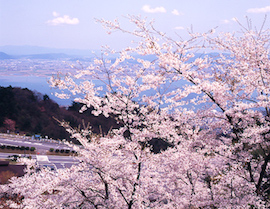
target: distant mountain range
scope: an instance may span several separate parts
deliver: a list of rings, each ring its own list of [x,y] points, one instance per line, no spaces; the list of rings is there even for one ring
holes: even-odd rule
[[[29,55],[46,54],[65,54],[71,56],[89,57],[93,57],[93,55],[92,50],[74,49],[61,49],[44,47],[34,46],[22,45],[24,46],[17,46],[7,45],[5,46],[0,46],[0,51],[13,56]]]
[[[13,59],[19,59],[23,58],[28,59],[46,59],[50,60],[61,59],[67,58],[71,59],[75,59],[75,56],[69,55],[62,53],[53,53],[39,54],[21,55],[10,55],[3,52],[0,52],[0,60]],[[79,57],[77,57],[77,59],[82,59]]]
[[[3,52],[0,52],[0,60],[9,59],[13,59],[13,57]]]
[[[88,50],[68,49],[59,49],[42,47],[34,46],[0,46],[0,60],[11,59],[44,59],[51,60],[64,59],[68,59],[72,61],[80,60],[81,61],[89,61],[93,58],[97,56],[101,55],[102,52],[100,50],[92,51]],[[142,58],[153,61],[152,60],[156,59],[155,55],[151,55],[143,56],[137,55],[134,57],[138,58]],[[108,57],[108,58],[115,62],[115,58],[119,56],[113,54]],[[127,62],[132,63],[137,63],[137,61],[130,60]]]
[[[83,61],[90,61],[97,56],[101,55],[102,52],[99,50],[94,51],[89,50],[71,49],[60,49],[43,47],[33,46],[0,46],[0,60],[9,59],[19,59],[23,58],[28,59],[45,59],[50,60],[65,59],[69,59],[70,61],[74,61],[78,60]],[[204,57],[206,54],[214,58],[220,57],[218,53],[207,53],[203,55],[198,53],[188,61],[192,61],[199,57]],[[154,55],[149,55],[145,56],[139,55],[134,55],[135,58],[145,59],[151,61],[155,60],[157,57]],[[108,58],[114,61],[117,55],[111,54]],[[128,63],[133,64],[138,63],[136,60],[128,60]]]

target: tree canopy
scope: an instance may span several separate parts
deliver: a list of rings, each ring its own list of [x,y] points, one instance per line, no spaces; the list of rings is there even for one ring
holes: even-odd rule
[[[78,69],[77,74],[65,78],[56,77],[51,79],[52,86],[69,90],[72,95],[80,95],[75,101],[84,104],[79,111],[83,112],[92,107],[92,114],[108,117],[113,113],[123,126],[111,130],[106,136],[94,136],[89,128],[79,130],[75,129],[65,122],[60,123],[73,137],[80,141],[84,148],[74,146],[80,163],[66,169],[59,169],[57,173],[47,170],[43,170],[37,173],[32,170],[34,162],[28,160],[28,172],[23,178],[12,178],[11,183],[1,188],[6,192],[20,193],[24,198],[21,203],[24,207],[41,208],[265,208],[269,207],[269,162],[270,158],[269,137],[269,81],[269,45],[270,31],[242,27],[242,34],[223,33],[213,34],[214,30],[207,33],[190,33],[190,40],[175,40],[156,30],[152,24],[138,17],[130,16],[130,21],[136,26],[133,31],[124,30],[118,21],[98,21],[110,31],[121,31],[140,38],[135,47],[128,47],[122,50],[113,62],[106,56],[116,52],[108,48],[104,48],[104,57],[95,59],[94,64],[85,69]],[[154,138],[163,140],[173,145],[157,154],[152,153],[148,142]],[[96,86],[92,80],[101,80],[106,86],[104,87]],[[154,60],[142,59],[147,55],[153,55]],[[184,81],[184,85],[178,86],[179,82]],[[214,57],[208,52],[215,52]],[[202,56],[194,56],[200,52]],[[58,95],[64,97],[69,95]]]

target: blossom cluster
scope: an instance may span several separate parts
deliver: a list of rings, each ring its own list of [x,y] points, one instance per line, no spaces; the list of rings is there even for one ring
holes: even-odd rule
[[[122,127],[113,129],[105,136],[94,136],[90,129],[80,130],[72,128],[67,123],[62,123],[69,133],[82,144],[83,148],[73,145],[78,154],[79,164],[63,170],[58,169],[57,173],[46,170],[35,172],[29,168],[25,177],[12,179],[10,184],[3,186],[3,190],[23,195],[23,207],[28,208],[265,208],[269,207],[269,185],[270,171],[269,167],[270,155],[269,87],[270,82],[269,65],[269,31],[246,30],[239,38],[229,33],[222,33],[216,36],[210,34],[191,34],[191,40],[175,41],[155,29],[152,24],[138,17],[129,16],[130,20],[137,28],[133,31],[128,31],[122,28],[117,20],[111,21],[99,20],[110,32],[116,30],[131,34],[141,39],[135,47],[128,47],[120,52],[113,62],[108,55],[117,53],[107,47],[102,58],[96,58],[95,62],[87,69],[78,69],[76,74],[63,77],[55,77],[51,79],[51,85],[79,96],[74,100],[83,104],[82,112],[93,106],[93,114],[97,115],[102,114],[107,117],[114,117]],[[153,139],[163,140],[170,145],[155,155],[149,142]],[[198,55],[198,50],[206,48],[219,53]],[[141,58],[146,55],[151,55],[152,60]],[[99,81],[102,85],[95,85],[95,81]]]

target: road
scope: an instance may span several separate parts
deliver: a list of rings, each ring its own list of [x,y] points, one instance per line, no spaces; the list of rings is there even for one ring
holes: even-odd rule
[[[41,166],[47,165],[51,165],[58,169],[64,168],[68,168],[75,164],[79,163],[79,161],[73,157],[71,156],[63,156],[45,155],[31,155],[25,154],[27,155],[21,155],[22,157],[25,156],[31,156],[33,160],[34,159],[38,161],[36,162]],[[13,155],[20,155],[16,153],[0,153],[0,158],[5,159]]]
[[[38,153],[39,152],[41,154],[45,154],[50,148],[59,149],[59,150],[63,149],[67,149],[72,150],[72,148],[66,145],[62,142],[48,139],[44,139],[38,140],[25,137],[25,138],[21,136],[10,136],[6,134],[0,134],[0,145],[3,144],[3,145],[20,146],[31,147],[35,147]]]
[[[39,155],[31,155],[32,158],[37,160],[37,163],[42,166],[45,165],[59,169],[60,168],[66,168],[70,167],[74,164],[78,163],[79,161],[74,158],[75,157],[69,156],[68,156],[45,155],[47,151],[51,148],[62,150],[60,149],[67,149],[72,150],[72,148],[59,141],[49,140],[41,139],[43,140],[38,140],[25,137],[5,134],[0,134],[0,144],[14,146],[16,146],[35,147],[38,154]],[[8,156],[17,155],[19,155],[17,153],[0,153],[0,158],[8,158]],[[28,156],[30,155],[25,155]],[[0,151],[1,152],[1,148]]]

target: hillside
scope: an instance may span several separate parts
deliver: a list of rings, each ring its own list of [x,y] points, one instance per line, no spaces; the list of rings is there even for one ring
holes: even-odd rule
[[[13,57],[3,52],[0,52],[0,60],[10,59],[14,58]]]
[[[94,132],[99,134],[101,129],[103,133],[108,132],[111,127],[118,127],[115,120],[111,118],[106,118],[102,115],[97,117],[91,114],[91,109],[82,114],[78,112],[82,104],[74,103],[68,108],[61,107],[47,96],[37,92],[34,92],[26,88],[14,88],[10,86],[8,87],[0,87],[0,132],[6,132],[8,131],[24,133],[29,135],[36,134],[40,134],[43,136],[47,136],[56,139],[69,139],[69,134],[61,127],[55,119],[68,121],[72,127],[82,126],[83,120],[85,124],[90,123]]]

